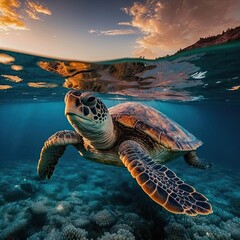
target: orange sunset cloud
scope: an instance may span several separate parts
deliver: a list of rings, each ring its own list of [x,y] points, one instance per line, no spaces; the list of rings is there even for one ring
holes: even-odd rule
[[[17,12],[17,9],[19,9],[21,5],[21,2],[18,0],[1,0],[0,3],[0,30],[6,30],[4,31],[11,29],[23,30],[27,30],[27,27],[26,27],[21,15]]]
[[[148,0],[144,3],[136,2],[131,6],[123,9],[126,13],[132,17],[131,26],[141,30],[142,36],[136,40],[137,46],[134,52],[135,56],[144,55],[147,57],[159,56],[168,53],[172,53],[195,42],[201,37],[218,34],[230,27],[237,27],[240,23],[240,2],[237,0],[224,0],[220,1],[216,0],[209,1],[187,0],[164,1],[154,0]]]
[[[26,25],[25,21],[26,19],[26,15],[31,19],[38,20],[40,19],[38,15],[36,14],[42,14],[51,15],[51,11],[46,7],[45,7],[40,4],[31,1],[27,1],[27,2],[23,4],[20,0],[1,0],[0,3],[0,31],[19,30],[29,30],[29,29]]]
[[[41,13],[47,15],[51,15],[51,11],[46,7],[43,6],[43,5],[30,1],[28,1],[28,9],[26,11],[29,17],[29,18],[37,20],[40,18],[36,15],[39,13]]]

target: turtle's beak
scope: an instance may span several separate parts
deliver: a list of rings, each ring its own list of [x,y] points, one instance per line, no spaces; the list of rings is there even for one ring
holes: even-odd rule
[[[65,115],[70,114],[77,114],[77,112],[76,112],[77,110],[76,105],[77,99],[79,102],[78,97],[76,97],[69,93],[67,93],[65,97]]]

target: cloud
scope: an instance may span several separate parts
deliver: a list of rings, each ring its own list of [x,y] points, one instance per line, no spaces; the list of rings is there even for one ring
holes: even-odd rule
[[[37,16],[37,13],[31,10],[26,10],[26,14],[27,13],[29,18],[36,20],[37,20],[41,19]]]
[[[30,1],[26,1],[28,2],[22,1],[23,5],[20,0],[0,0],[0,31],[8,31],[12,29],[15,30],[29,30],[29,29],[26,25],[25,21],[26,19],[25,14],[27,14],[28,18],[35,20],[39,20],[40,19],[38,15],[38,14],[42,14],[51,15],[51,11],[46,7],[38,3],[37,3]]]
[[[132,23],[130,22],[119,22],[118,25],[128,26],[132,26]]]
[[[104,30],[96,30],[90,29],[92,30],[87,31],[92,34],[95,33],[97,33],[100,37],[100,35],[111,36],[126,35],[138,34],[140,32],[132,29],[125,29],[121,30],[121,29],[108,30],[102,31]]]
[[[28,29],[23,21],[22,17],[19,13],[18,15],[17,9],[20,7],[21,3],[19,0],[1,0],[0,3],[0,30],[2,30],[6,31],[10,29],[22,30],[26,30]]]
[[[30,10],[27,11],[29,12],[28,15],[30,13],[29,17],[33,16],[33,19],[39,19],[36,15],[37,13],[41,13],[47,15],[51,15],[51,11],[46,7],[38,3],[32,2],[33,1],[28,1],[27,3]]]
[[[136,2],[131,6],[123,9],[123,11],[132,17],[131,26],[136,28],[141,31],[142,36],[136,40],[137,46],[135,53],[143,51],[149,54],[145,57],[153,56],[153,52],[156,57],[169,53],[173,53],[180,49],[192,44],[198,40],[201,37],[218,34],[230,27],[235,27],[240,25],[240,17],[239,13],[240,9],[240,2],[237,0],[213,0],[209,1],[189,0],[173,0],[169,1],[161,0],[148,0],[143,3],[141,2]]]

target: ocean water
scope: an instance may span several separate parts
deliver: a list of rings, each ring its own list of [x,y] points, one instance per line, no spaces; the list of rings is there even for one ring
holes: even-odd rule
[[[240,240],[240,158],[239,153],[240,143],[239,139],[240,105],[240,42],[190,51],[151,61],[143,59],[122,59],[100,62],[86,62],[48,58],[4,50],[0,50],[0,114],[1,118],[0,153],[0,239],[96,239],[100,240],[123,239],[154,239],[184,239],[190,240],[225,239]],[[72,129],[64,114],[64,95],[71,89],[78,89],[84,91],[93,91],[109,107],[128,101],[140,102],[158,109],[204,142],[198,150],[198,156],[214,164],[212,168],[204,170],[191,168],[180,158],[165,164],[187,183],[191,185],[208,198],[213,208],[213,213],[205,216],[201,215],[194,217],[170,213],[150,199],[142,190],[126,169],[92,162],[80,156],[74,148],[69,147],[59,162],[51,180],[41,181],[38,176],[36,170],[40,152],[45,140],[58,130]]]

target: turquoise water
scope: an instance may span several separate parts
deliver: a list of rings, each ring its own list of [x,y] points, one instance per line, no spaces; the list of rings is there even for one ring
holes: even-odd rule
[[[126,59],[97,63],[89,63],[51,59],[2,50],[0,56],[6,60],[8,55],[9,62],[0,63],[0,105],[1,123],[0,148],[1,152],[0,163],[0,239],[150,239],[240,239],[240,175],[239,139],[240,99],[239,44],[234,44],[182,53],[173,57],[150,61],[139,59]],[[207,196],[213,207],[213,215],[192,217],[172,214],[151,200],[141,189],[126,169],[92,162],[82,158],[74,148],[69,147],[59,162],[52,178],[47,181],[39,181],[36,170],[39,154],[45,140],[56,131],[64,129],[72,129],[64,115],[64,94],[72,88],[88,91],[93,90],[109,107],[125,101],[137,101],[155,108],[167,115],[203,141],[203,146],[198,149],[198,156],[214,164],[212,168],[205,170],[190,168],[181,157],[166,165],[185,181]]]

